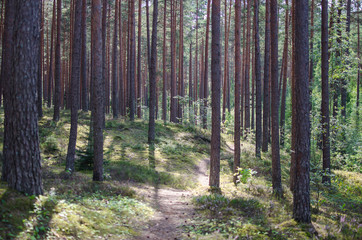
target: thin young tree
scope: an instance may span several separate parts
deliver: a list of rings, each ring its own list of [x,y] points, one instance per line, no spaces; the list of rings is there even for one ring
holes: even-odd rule
[[[310,32],[310,52],[311,54],[309,64],[309,78],[310,84],[312,84],[314,75],[314,61],[313,56],[314,40],[313,42],[314,34],[314,11],[315,5],[314,0],[311,0],[311,4],[310,23],[311,27]]]
[[[93,42],[92,53],[92,65],[93,72],[92,76],[93,92],[93,102],[92,113],[94,153],[94,162],[93,177],[93,181],[103,181],[103,124],[104,110],[102,80],[102,18],[101,7],[102,5],[101,0],[92,0],[92,11],[91,15],[92,25],[92,38]]]
[[[272,178],[273,190],[274,194],[280,197],[283,193],[282,185],[281,180],[281,174],[279,140],[279,100],[278,77],[278,5],[277,0],[270,0],[270,21],[271,43],[271,96],[271,124],[272,146]]]
[[[209,49],[209,39],[210,19],[210,12],[211,0],[208,0],[207,9],[206,31],[205,50],[204,70],[204,82],[203,80],[204,86],[204,100],[203,105],[204,103],[203,112],[203,117],[202,115],[203,121],[202,119],[203,124],[203,128],[206,129],[207,127],[207,112],[208,100],[207,102],[208,96],[208,77]]]
[[[269,99],[269,82],[270,60],[270,0],[266,0],[266,6],[265,27],[265,35],[264,68],[264,75],[263,108],[263,136],[262,151],[267,153],[268,149],[269,133],[268,123],[270,106]]]
[[[341,114],[343,118],[344,122],[346,119],[347,101],[347,86],[348,82],[346,78],[346,77],[341,80],[341,105],[342,109],[341,110]],[[347,36],[349,39],[350,35],[350,31],[351,13],[351,0],[347,0],[346,7],[346,30]],[[349,54],[349,46],[347,46],[346,53],[347,57]]]
[[[164,0],[164,5],[163,31],[163,50],[162,54],[163,68],[163,83],[162,102],[162,119],[165,123],[166,122],[167,116],[167,98],[166,83],[167,79],[166,64],[166,24],[167,2],[167,0]]]
[[[245,117],[244,125],[244,129],[246,134],[250,132],[250,48],[251,42],[250,44],[251,32],[251,1],[247,1],[247,16],[246,37],[246,50],[245,61],[244,82],[244,87],[245,107],[245,113],[244,117]]]
[[[60,114],[60,106],[61,98],[60,94],[61,92],[61,42],[61,16],[62,2],[61,0],[57,0],[57,22],[56,37],[55,58],[55,63],[54,84],[54,108],[53,121],[57,122],[58,120],[59,122]]]
[[[129,111],[130,120],[134,122],[135,110],[135,58],[135,1],[130,1],[129,18],[130,16],[130,29],[129,34],[130,32],[129,43],[129,84],[130,82],[129,89],[129,107],[130,113]]]
[[[254,59],[255,63],[255,74],[256,96],[256,148],[256,156],[260,158],[260,152],[262,141],[262,101],[261,90],[262,92],[261,75],[260,50],[259,26],[259,0],[254,0],[254,28],[255,28],[254,32],[255,36],[254,35],[255,43],[255,54]]]
[[[330,135],[329,126],[330,119],[329,116],[329,84],[328,75],[329,71],[328,48],[328,0],[322,0],[321,6],[322,8],[322,18],[321,41],[322,49],[321,60],[322,90],[321,116],[322,130],[322,140],[323,162],[323,170],[330,172],[330,150],[329,133]],[[325,183],[330,183],[330,179],[329,176],[323,176],[322,181]]]
[[[41,118],[43,117],[42,104],[43,101],[42,96],[42,87],[43,75],[43,71],[44,63],[43,65],[44,53],[44,4],[42,0],[40,2],[41,19],[40,20],[40,40],[39,61],[39,67],[37,85],[38,96],[37,99],[37,103],[38,117]],[[0,105],[1,105],[2,85],[2,81],[4,80],[0,80]],[[0,36],[2,36],[1,32]]]
[[[240,120],[240,111],[241,89],[241,1],[236,1],[235,4],[235,95],[234,93],[235,101],[234,99],[235,104],[234,111],[235,111],[234,120],[234,173],[236,173],[237,169],[240,165]],[[234,183],[236,184],[237,177],[234,175]]]
[[[118,12],[119,14],[118,7],[119,7],[118,0],[116,0],[115,7],[114,27],[113,42],[113,49],[112,70],[112,108],[113,118],[118,118],[118,113],[119,109],[118,102],[119,104],[118,97],[118,74],[117,76],[118,68]]]
[[[56,21],[56,0],[54,0],[53,3],[53,9],[52,24],[51,28],[50,47],[50,53],[48,53],[50,57],[48,68],[48,81],[47,88],[48,86],[47,93],[47,98],[48,96],[47,103],[47,107],[50,108],[52,100],[51,102],[53,79],[54,73],[53,75],[54,68],[53,70],[54,63],[53,65],[54,53],[54,36]]]
[[[220,38],[220,0],[213,0],[212,3],[212,42],[211,47],[212,51],[211,56],[211,65],[212,87],[212,127],[211,144],[210,167],[210,173],[209,186],[213,188],[219,188],[220,180],[220,125],[221,115],[220,103],[221,71],[221,66],[220,51],[221,47]]]
[[[151,144],[153,144],[155,140],[155,121],[156,99],[156,77],[157,51],[157,30],[158,8],[158,0],[154,0],[152,31],[152,36],[151,57],[151,65],[149,66],[150,86],[150,105],[149,120],[148,141]]]
[[[309,112],[310,108],[309,97],[308,54],[309,56],[308,37],[308,12],[308,0],[293,0],[293,59],[293,68],[292,72],[293,84],[292,89],[293,93],[292,112],[293,116],[292,121],[292,148],[294,152],[292,159],[294,161],[294,173],[291,173],[292,181],[294,182],[293,195],[293,218],[298,222],[311,223],[310,200],[310,180],[309,176],[310,164],[310,129]]]
[[[176,6],[175,0],[171,0],[170,3],[171,5],[170,10],[171,8],[170,14],[171,12],[171,25],[170,23],[171,29],[170,28],[171,34],[171,97],[170,102],[171,100],[170,109],[170,121],[176,123],[177,121],[177,116],[176,112],[177,108],[176,93],[176,84],[177,86],[176,77],[176,23],[175,4]]]
[[[38,122],[38,112],[36,111],[37,93],[37,81],[39,68],[40,28],[40,1],[31,1],[14,0],[10,1],[6,1],[6,11],[13,11],[13,21],[6,21],[6,24],[13,24],[13,45],[11,45],[12,56],[10,70],[11,78],[5,80],[7,93],[5,100],[5,118],[12,118],[5,120],[6,125],[4,129],[5,141],[11,140],[11,142],[4,142],[4,155],[7,173],[6,177],[9,187],[24,193],[31,195],[39,195],[43,193],[41,171],[41,159],[39,145]],[[15,8],[10,10],[9,6]],[[10,111],[10,115],[6,114]]]
[[[82,4],[82,0],[74,0],[74,19],[72,47],[72,54],[71,79],[71,124],[66,162],[66,172],[71,173],[74,171],[75,159],[75,150],[77,137],[78,119],[79,99],[78,101],[79,89],[80,72],[81,54],[81,18]]]
[[[141,13],[142,7],[142,0],[139,0],[138,13],[138,33],[137,54],[138,54],[137,59],[137,103],[137,117],[140,118],[141,118],[141,108],[142,88],[141,84],[142,80],[141,69],[141,27],[141,21],[142,17]]]
[[[82,102],[81,100],[82,106],[82,110],[86,112],[89,110],[88,88],[87,73],[87,21],[87,4],[86,0],[83,0],[82,7],[82,17],[81,30],[82,40],[81,61],[81,81],[82,89],[81,96]]]

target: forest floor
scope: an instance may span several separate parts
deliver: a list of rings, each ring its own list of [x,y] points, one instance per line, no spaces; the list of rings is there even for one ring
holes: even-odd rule
[[[120,119],[116,120],[107,119],[104,137],[105,182],[92,182],[92,151],[89,147],[89,128],[90,114],[80,112],[76,162],[77,170],[69,179],[65,178],[64,166],[70,127],[70,113],[63,110],[60,122],[54,123],[51,117],[52,113],[49,109],[39,123],[39,131],[42,156],[44,195],[37,197],[23,195],[7,188],[6,183],[0,181],[0,239],[238,239],[319,239],[362,239],[362,173],[339,170],[333,171],[332,185],[328,186],[319,184],[321,176],[318,172],[319,153],[312,154],[311,191],[312,224],[299,224],[292,220],[292,195],[288,187],[290,162],[290,153],[283,148],[281,152],[282,176],[284,196],[281,200],[272,195],[271,178],[271,152],[263,153],[261,159],[254,158],[254,144],[251,138],[243,141],[241,159],[242,173],[240,177],[241,183],[235,186],[232,180],[233,148],[232,136],[225,127],[222,137],[220,185],[222,193],[214,194],[208,191],[208,170],[211,132],[192,126],[156,122],[157,142],[152,146],[147,145],[147,122],[138,120],[132,123]],[[1,112],[0,117],[0,148],[2,148],[3,128],[3,116]]]

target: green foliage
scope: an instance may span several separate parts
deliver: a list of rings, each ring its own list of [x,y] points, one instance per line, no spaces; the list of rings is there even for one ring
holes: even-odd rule
[[[233,175],[237,176],[237,183],[241,183],[245,184],[251,181],[252,178],[256,173],[257,172],[252,169],[246,168],[248,169],[238,168],[237,170],[238,172]]]

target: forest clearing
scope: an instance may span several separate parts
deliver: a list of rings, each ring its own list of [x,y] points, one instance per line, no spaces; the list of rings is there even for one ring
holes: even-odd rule
[[[0,47],[1,51],[0,100],[0,239],[141,239],[362,239],[362,143],[360,95],[361,60],[360,51],[361,2],[356,0],[61,0],[0,0]]]

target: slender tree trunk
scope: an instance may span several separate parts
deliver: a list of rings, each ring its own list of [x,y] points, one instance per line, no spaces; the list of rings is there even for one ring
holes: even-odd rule
[[[234,96],[235,98],[234,103],[235,101],[234,128],[234,173],[237,173],[237,170],[240,165],[240,115],[241,85],[241,45],[240,47],[241,39],[241,2],[236,0],[235,5],[235,92]],[[235,175],[233,180],[236,185],[237,176]]]
[[[278,72],[278,5],[277,0],[271,0],[270,5],[270,11],[271,41],[271,95],[271,116],[272,150],[272,177],[273,191],[278,197],[282,196],[283,192],[281,180],[280,152],[279,145],[279,105]]]
[[[149,68],[150,74],[149,72],[150,80],[150,105],[149,122],[148,139],[148,143],[153,144],[155,140],[155,121],[156,99],[156,75],[157,53],[157,31],[158,9],[158,0],[154,0],[153,18],[152,31],[152,39],[151,60],[151,64]]]
[[[359,118],[359,111],[360,87],[360,71],[361,67],[360,50],[360,27],[361,26],[357,25],[357,36],[358,34],[357,47],[358,63],[357,80],[357,98],[356,102],[357,116],[357,123]],[[360,20],[360,18],[358,13],[357,15],[357,21],[359,24]],[[357,9],[359,12],[360,4],[360,3],[358,3],[357,8],[359,9]]]
[[[199,17],[199,0],[196,0],[196,39],[195,48],[196,46],[195,53],[195,63],[194,61],[195,67],[194,74],[195,74],[193,90],[194,90],[193,97],[193,101],[196,102],[198,99],[198,84],[199,80],[198,55],[198,49],[199,51],[198,42],[199,42],[198,37],[198,31],[199,25],[198,21]],[[197,104],[195,102],[194,106],[194,121],[197,126],[197,113],[198,109],[197,108]]]
[[[269,111],[270,106],[269,99],[269,87],[270,55],[270,0],[266,0],[266,4],[265,31],[265,47],[264,68],[264,92],[263,97],[264,95],[263,110],[263,138],[262,151],[267,153],[268,149],[269,131],[268,127]]]
[[[192,57],[193,59],[192,52],[192,41],[190,44],[190,49],[189,66],[189,120],[191,124],[193,122],[192,113],[193,96],[193,92],[192,75],[193,77],[192,70]]]
[[[118,77],[117,75],[118,63],[118,15],[119,11],[118,10],[119,5],[118,0],[116,0],[115,5],[114,29],[113,40],[113,49],[112,70],[112,107],[113,117],[114,119],[118,118],[118,113],[119,109],[118,102],[119,104],[118,95]]]
[[[176,27],[175,8],[175,4],[176,6],[175,0],[171,0],[171,52],[171,95],[170,116],[170,121],[175,123],[177,122],[176,107],[177,109],[176,94],[176,84],[177,86],[176,79],[176,51],[175,53],[176,47]]]
[[[142,93],[141,80],[142,82],[141,75],[141,16],[142,18],[141,12],[142,0],[139,0],[138,13],[138,50],[137,69],[137,81],[138,85],[137,92],[137,117],[140,118],[141,118],[141,103]]]
[[[259,26],[259,0],[254,0],[254,14],[255,36],[255,58],[254,56],[255,64],[255,74],[256,96],[256,156],[260,158],[260,152],[262,141],[262,105],[261,107],[262,102],[262,98],[261,94],[262,90],[261,75],[260,50]]]
[[[245,103],[245,132],[247,135],[250,131],[250,48],[251,22],[251,1],[248,1],[247,6],[247,23],[246,38],[246,42],[245,71],[244,77],[245,81],[244,89]]]
[[[89,102],[88,97],[88,92],[87,71],[87,28],[86,24],[87,12],[87,5],[86,0],[83,0],[82,11],[82,33],[82,37],[81,68],[81,72],[82,92],[82,110],[86,112],[89,110],[88,103]]]
[[[211,56],[212,62],[211,61],[212,91],[212,133],[211,140],[210,173],[209,186],[215,188],[219,188],[220,180],[220,117],[220,105],[221,69],[220,48],[221,50],[220,35],[220,0],[213,0],[212,3],[212,52]]]
[[[72,58],[71,81],[71,124],[67,155],[66,160],[66,168],[65,170],[71,173],[74,171],[75,155],[75,150],[77,137],[78,117],[78,99],[79,87],[81,55],[81,20],[82,0],[75,0],[74,15],[74,30],[72,45]]]
[[[93,181],[103,181],[103,129],[104,107],[104,98],[102,78],[102,18],[101,7],[102,5],[101,0],[92,0],[92,34],[93,46],[92,50],[93,73],[92,77],[93,91],[93,104],[94,104],[92,113],[94,152],[94,162],[93,177]],[[116,5],[117,7],[117,0]]]
[[[293,72],[293,97],[292,108],[295,109],[291,114],[295,115],[292,119],[292,135],[293,143],[292,149],[294,152],[294,156],[295,172],[290,175],[294,177],[293,206],[293,217],[297,222],[311,223],[310,202],[310,180],[309,176],[310,164],[310,143],[309,98],[309,87],[308,64],[309,55],[308,42],[308,0],[293,0]]]
[[[131,121],[134,121],[135,109],[135,2],[131,0],[130,5],[130,13],[129,11],[130,17],[130,41],[129,50],[130,48],[129,61],[130,65],[129,66],[129,80],[130,84],[129,88],[130,94],[129,98],[130,118]]]
[[[51,106],[52,87],[53,77],[53,55],[54,49],[53,51],[54,41],[54,34],[56,22],[56,0],[54,0],[53,5],[52,28],[51,26],[51,40],[50,46],[51,44],[50,51],[50,59],[48,77],[48,87],[47,92],[48,90],[47,97],[48,97],[47,102],[47,107],[50,108]]]
[[[60,44],[61,32],[61,0],[57,0],[57,27],[56,40],[55,59],[55,63],[54,92],[54,108],[53,121],[59,121],[60,110],[60,106],[61,78],[61,48]]]
[[[284,143],[285,123],[286,101],[287,87],[287,83],[288,63],[288,52],[289,32],[289,20],[288,22],[289,16],[289,0],[286,0],[287,10],[286,8],[285,25],[285,30],[284,51],[284,57],[283,62],[284,60],[282,82],[283,82],[282,87],[281,109],[280,112],[281,112],[280,123],[280,145],[284,147]]]
[[[166,122],[167,116],[167,98],[166,83],[167,79],[166,64],[166,22],[167,4],[167,0],[164,0],[164,5],[163,32],[163,55],[163,84],[162,103],[162,119],[165,123]],[[191,50],[190,53],[191,55]]]
[[[184,23],[183,16],[184,15],[183,11],[183,0],[180,0],[180,8],[179,33],[180,37],[179,40],[179,75],[178,80],[179,78],[178,91],[178,95],[182,98],[183,98],[183,94],[184,76],[183,74],[184,70],[183,68],[184,64],[183,56],[184,58],[183,41],[183,27]],[[182,113],[183,105],[182,101],[179,100],[178,103],[178,111],[177,118],[178,116],[178,121],[182,123]]]
[[[224,61],[224,75],[223,80],[224,78],[223,85],[223,101],[222,118],[222,122],[225,122],[225,116],[227,96],[227,83],[228,67],[227,69],[228,61],[228,50],[229,38],[228,23],[227,18],[228,20],[227,2],[229,1],[225,0],[225,38]],[[228,14],[231,15],[231,13]]]
[[[329,84],[328,75],[329,71],[328,50],[328,0],[322,0],[322,28],[321,32],[322,52],[322,57],[321,55],[322,60],[321,65],[322,63],[322,98],[321,111],[322,117],[322,133],[323,135],[322,140],[323,162],[323,170],[330,172],[330,154],[329,131]],[[330,183],[330,178],[327,176],[323,176],[322,182],[326,183]]]
[[[123,56],[123,50],[124,48],[122,42],[122,19],[121,15],[122,11],[121,7],[122,5],[121,1],[119,1],[119,14],[118,12],[119,18],[119,75],[119,91],[118,98],[119,102],[118,107],[119,105],[119,111],[121,116],[125,116],[126,115],[125,94],[124,73]]]
[[[208,0],[207,9],[206,31],[205,50],[205,56],[204,65],[205,63],[204,70],[204,100],[203,104],[204,104],[203,123],[203,128],[206,129],[207,129],[207,117],[208,97],[208,72],[209,52],[209,36],[210,16],[210,12],[211,0]]]
[[[110,44],[107,44],[108,38],[107,40],[107,35],[110,36],[107,33],[107,15],[108,1],[103,1],[102,8],[102,72],[103,86],[110,85],[109,75],[107,73],[107,46],[106,48],[107,45],[110,46]],[[109,92],[107,92],[107,101],[105,102],[109,103]],[[109,105],[107,105],[107,108],[109,108]]]
[[[346,120],[346,116],[347,100],[347,80],[345,76],[341,81],[341,105],[342,109],[341,110],[341,114],[343,118],[344,122]],[[347,37],[349,40],[350,34],[351,8],[351,0],[347,0],[347,10],[346,29]],[[347,46],[346,54],[348,57],[349,53],[349,46]]]

